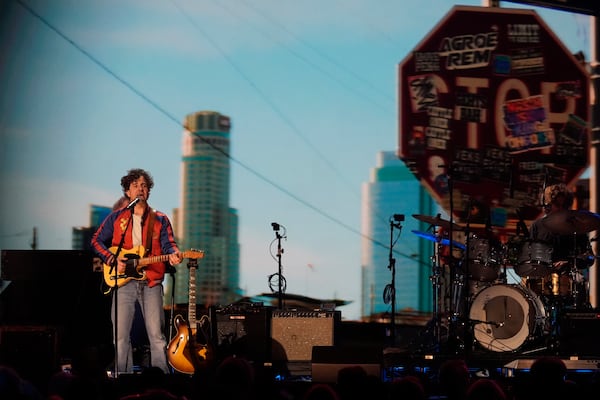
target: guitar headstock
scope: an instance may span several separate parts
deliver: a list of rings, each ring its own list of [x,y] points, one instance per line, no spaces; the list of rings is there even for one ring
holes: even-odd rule
[[[186,251],[182,253],[183,258],[198,259],[200,259],[204,257],[204,250],[191,249],[188,251]]]

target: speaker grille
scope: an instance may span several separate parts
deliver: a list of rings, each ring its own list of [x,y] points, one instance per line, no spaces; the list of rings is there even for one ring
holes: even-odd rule
[[[318,311],[312,312],[273,311],[271,321],[272,357],[273,361],[311,361],[313,346],[334,346],[334,328],[336,320],[339,320],[339,312],[322,312]]]

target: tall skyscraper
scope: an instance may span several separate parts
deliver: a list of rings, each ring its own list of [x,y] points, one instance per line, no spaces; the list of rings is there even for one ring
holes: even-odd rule
[[[110,207],[91,204],[90,207],[90,218],[88,227],[74,227],[72,230],[72,250],[91,250],[91,246],[90,242],[93,235],[106,217],[112,210]]]
[[[175,228],[181,250],[197,249],[206,251],[196,271],[196,303],[208,306],[218,304],[228,304],[240,298],[239,279],[240,262],[238,236],[238,220],[237,211],[229,206],[230,196],[230,118],[217,112],[201,111],[186,116],[184,125],[181,179],[182,191],[180,207],[175,213]],[[188,259],[178,266],[178,271],[175,277],[175,303],[187,303],[189,291],[189,271],[187,267]]]
[[[361,254],[362,275],[361,314],[363,318],[376,314],[391,312],[391,302],[384,302],[384,291],[387,285],[392,285],[392,269],[395,269],[394,285],[396,290],[395,311],[409,310],[420,311],[431,311],[432,305],[431,294],[432,290],[429,278],[431,274],[430,259],[433,249],[428,241],[423,240],[411,231],[419,231],[419,221],[412,217],[413,213],[432,215],[435,205],[434,201],[402,161],[398,159],[394,152],[381,152],[377,154],[376,167],[371,170],[370,181],[363,184],[362,193],[362,239]],[[404,215],[404,221],[400,222],[401,228],[390,229],[394,214]],[[393,242],[393,252],[390,257],[389,247]],[[392,257],[396,262],[391,262]],[[395,268],[390,267],[395,263]]]

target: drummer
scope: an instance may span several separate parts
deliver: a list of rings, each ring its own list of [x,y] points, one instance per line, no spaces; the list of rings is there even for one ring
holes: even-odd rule
[[[544,216],[534,221],[531,226],[530,231],[530,238],[535,241],[540,241],[548,243],[552,248],[552,259],[554,272],[566,272],[572,261],[575,255],[578,268],[589,268],[594,262],[594,258],[589,243],[587,233],[573,233],[567,234],[555,233],[561,229],[553,229],[547,222],[552,214],[566,211],[571,209],[574,199],[573,193],[568,189],[566,185],[561,183],[546,187],[543,194],[543,202]]]

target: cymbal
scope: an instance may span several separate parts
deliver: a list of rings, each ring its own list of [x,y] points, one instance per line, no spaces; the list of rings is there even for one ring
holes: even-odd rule
[[[439,226],[449,231],[451,225],[453,230],[462,230],[464,229],[455,223],[452,223],[452,226],[450,221],[441,218],[439,214],[437,216],[433,217],[425,215],[413,214],[412,216],[416,219],[423,222],[430,224],[430,225]]]
[[[434,235],[430,233],[414,230],[411,231],[411,232],[424,239],[438,243],[445,246],[450,246],[450,240],[447,238],[442,237]],[[452,241],[452,245],[457,248],[464,250],[466,249],[466,246],[460,242]]]
[[[589,232],[600,229],[600,215],[584,210],[561,210],[547,215],[542,220],[542,225],[547,228],[550,232],[562,235],[587,233]]]

